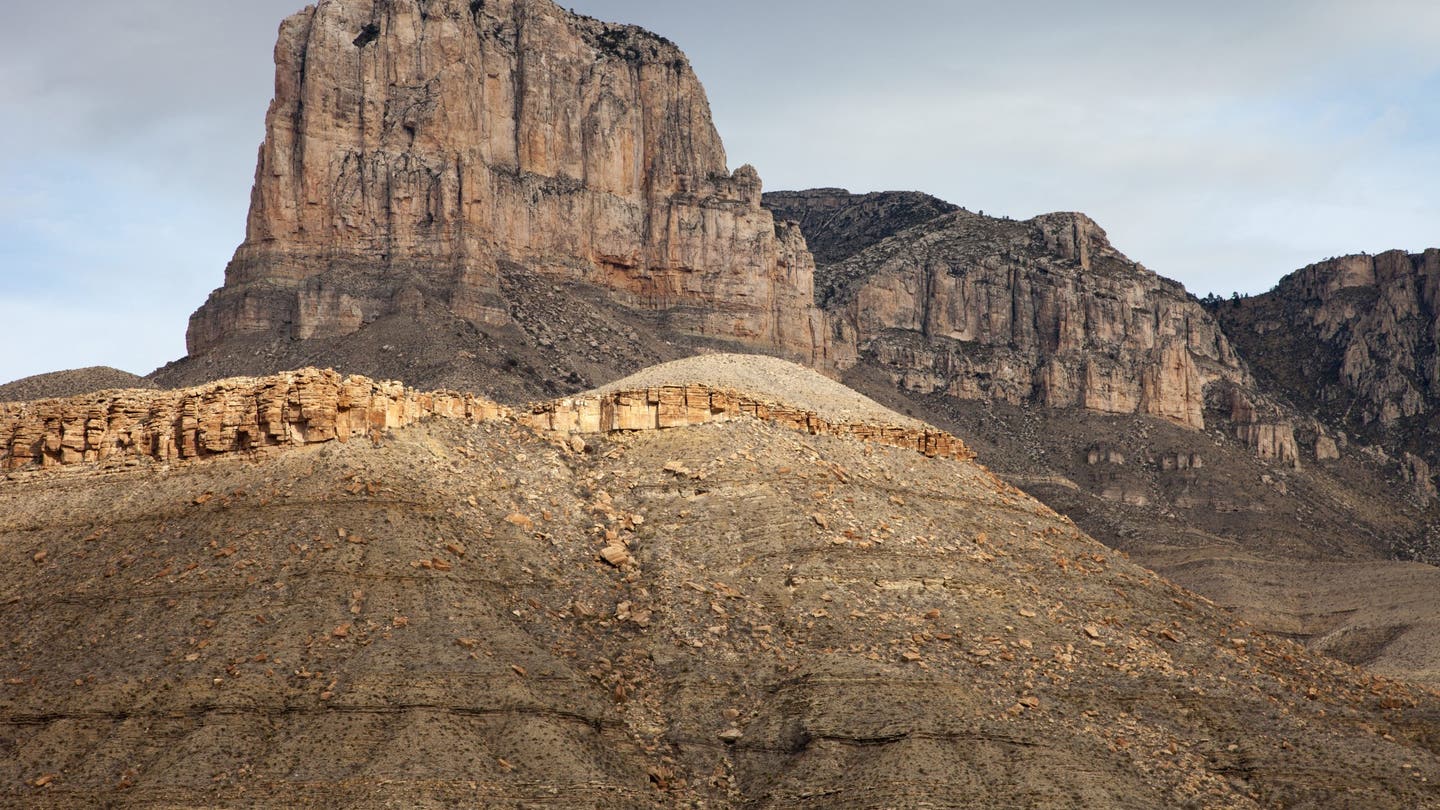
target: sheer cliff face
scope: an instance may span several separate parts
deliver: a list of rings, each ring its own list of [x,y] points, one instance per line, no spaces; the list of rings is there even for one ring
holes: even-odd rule
[[[670,323],[683,332],[739,340],[811,361],[823,361],[825,331],[812,297],[813,264],[797,231],[776,225],[760,205],[761,181],[749,166],[731,174],[702,89],[682,53],[670,42],[632,27],[614,26],[571,14],[544,0],[325,0],[284,21],[276,49],[276,90],[259,159],[246,238],[226,272],[226,283],[192,319],[188,340],[192,356],[237,336],[275,333],[294,339],[347,335],[375,318],[436,303],[477,324],[499,324],[509,318],[497,282],[497,262],[512,261],[543,275],[601,285],[626,307],[672,312]]]
[[[1215,304],[1215,313],[1264,379],[1274,382],[1289,398],[1362,431],[1388,433],[1385,444],[1393,444],[1408,427],[1424,428],[1428,437],[1433,430],[1422,425],[1440,402],[1440,250],[1433,249],[1417,255],[1396,251],[1375,255],[1349,256],[1318,263],[1288,276],[1269,294]],[[1409,449],[1430,443],[1400,441]]]
[[[918,393],[944,392],[959,398],[991,398],[1013,403],[1036,402],[1053,407],[1083,407],[1101,412],[1150,414],[1193,428],[1203,427],[1207,388],[1216,382],[1249,389],[1250,378],[1214,320],[1179,286],[1126,259],[1110,245],[1103,230],[1083,214],[1051,214],[1020,223],[960,211],[928,221],[819,272],[817,294],[831,315],[838,343],[852,345],[906,389]]]

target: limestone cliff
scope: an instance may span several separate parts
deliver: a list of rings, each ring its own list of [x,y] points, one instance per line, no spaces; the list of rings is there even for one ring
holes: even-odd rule
[[[508,412],[499,405],[475,396],[445,392],[417,393],[396,382],[379,382],[312,368],[259,379],[235,378],[184,390],[158,391],[139,389],[115,390],[66,398],[0,405],[0,469],[148,459],[166,462],[196,459],[225,454],[375,436],[435,416],[481,420],[499,418]]]
[[[1400,251],[1335,258],[1306,267],[1286,277],[1269,293],[1249,298],[1209,302],[1212,310],[1265,385],[1306,414],[1363,438],[1372,456],[1414,487],[1414,497],[1423,504],[1434,500],[1435,483],[1429,469],[1440,457],[1433,451],[1440,433],[1433,416],[1440,404],[1440,250],[1432,249],[1416,255]]]
[[[1051,214],[1020,222],[961,211],[929,220],[819,272],[816,296],[831,314],[836,345],[852,345],[907,390],[920,393],[943,392],[953,396],[1158,416],[1194,429],[1205,426],[1206,388],[1251,388],[1250,376],[1216,323],[1179,284],[1157,276],[1113,249],[1101,227],[1082,214]]]
[[[256,334],[292,340],[343,336],[387,315],[447,311],[480,326],[505,324],[510,315],[500,289],[498,265],[511,262],[543,276],[597,285],[624,307],[668,313],[668,325],[684,333],[733,340],[812,362],[826,362],[825,331],[812,297],[812,261],[797,230],[777,225],[761,205],[761,179],[748,165],[731,174],[701,86],[682,53],[671,42],[633,27],[610,25],[564,11],[549,0],[324,0],[284,21],[276,48],[276,89],[259,158],[245,241],[227,269],[225,283],[191,319],[187,347],[194,356]]]
[[[1213,310],[1249,356],[1258,372],[1276,382],[1293,398],[1347,419],[1352,425],[1387,427],[1434,411],[1440,388],[1440,249],[1412,255],[1397,250],[1381,254],[1348,256],[1314,264],[1284,278],[1272,292],[1252,298],[1213,302]]]

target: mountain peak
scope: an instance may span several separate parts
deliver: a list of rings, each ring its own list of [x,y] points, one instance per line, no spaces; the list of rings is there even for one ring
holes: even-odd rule
[[[676,333],[729,341],[811,362],[824,362],[826,336],[812,301],[810,260],[798,235],[776,227],[760,202],[760,176],[748,166],[731,173],[702,88],[681,51],[661,36],[568,13],[547,0],[442,0],[329,0],[299,12],[282,24],[276,52],[276,90],[258,163],[246,238],[226,271],[226,281],[192,318],[186,344],[197,361],[252,340],[280,344],[348,336],[386,317],[454,317],[481,330],[505,329],[513,323],[499,268],[508,264],[555,282],[587,284],[626,308],[659,314]],[[192,381],[208,371],[195,363],[168,372],[175,382]]]

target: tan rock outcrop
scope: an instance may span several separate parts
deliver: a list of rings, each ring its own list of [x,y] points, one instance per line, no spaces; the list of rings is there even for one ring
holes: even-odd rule
[[[1252,423],[1234,425],[1234,435],[1241,442],[1254,450],[1259,458],[1299,469],[1301,465],[1299,450],[1294,434],[1293,426],[1287,423]]]
[[[702,88],[682,53],[669,41],[630,26],[613,26],[567,12],[548,0],[326,0],[284,21],[276,48],[276,88],[257,169],[246,238],[227,269],[225,285],[192,317],[187,344],[193,356],[249,334],[298,339],[343,336],[384,315],[442,307],[481,326],[509,319],[498,285],[497,263],[516,262],[534,273],[598,285],[625,307],[666,312],[668,325],[683,332],[745,342],[817,364],[827,362],[826,331],[812,296],[813,264],[796,229],[777,225],[761,205],[761,179],[748,165],[731,173]]]
[[[1259,398],[1253,393],[1234,385],[1225,387],[1218,398],[1222,401],[1228,396],[1229,416],[1234,437],[1255,451],[1259,458],[1277,462],[1299,469],[1301,465],[1294,424],[1289,420],[1290,412],[1271,402]]]
[[[1203,456],[1198,453],[1167,453],[1160,456],[1157,460],[1157,465],[1162,472],[1171,472],[1202,469],[1204,465]]]
[[[1400,463],[1401,474],[1404,481],[1412,485],[1416,500],[1422,504],[1427,506],[1435,500],[1440,492],[1437,488],[1435,477],[1429,464],[1423,459],[1411,453],[1406,453]]]
[[[1419,254],[1392,251],[1376,255],[1347,256],[1311,265],[1284,278],[1271,293],[1217,306],[1216,312],[1259,368],[1266,368],[1279,380],[1294,385],[1289,394],[1301,402],[1336,403],[1345,419],[1361,426],[1386,426],[1435,411],[1440,382],[1440,364],[1435,361],[1436,346],[1440,346],[1440,250],[1432,249]]]
[[[230,453],[368,437],[433,416],[481,420],[499,418],[507,409],[476,396],[448,393],[416,393],[397,383],[378,383],[359,376],[343,377],[336,372],[307,369],[260,379],[238,378],[180,391],[131,390],[111,391],[64,399],[0,405],[0,468],[14,469],[31,464],[49,466],[130,458],[176,461]]]
[[[1087,453],[1087,461],[1088,465],[1107,464],[1122,466],[1126,464],[1126,458],[1123,452],[1111,446],[1103,444],[1090,447]]]
[[[648,430],[699,425],[748,417],[778,424],[786,428],[815,435],[837,435],[917,451],[928,456],[970,460],[976,456],[959,438],[939,430],[865,422],[839,422],[816,413],[775,402],[769,402],[735,391],[696,385],[679,385],[575,397],[533,406],[530,413],[519,416],[522,423],[539,430],[570,434],[605,433],[615,431]]]
[[[1128,260],[1111,246],[1101,228],[1082,214],[1051,214],[1020,223],[961,211],[938,218],[821,271],[820,294],[831,313],[836,345],[856,345],[860,355],[885,369],[900,386],[919,393],[943,392],[961,398],[992,398],[1013,403],[1035,401],[1050,407],[1082,407],[1102,412],[1150,414],[1196,429],[1204,426],[1205,387],[1221,379],[1249,387],[1250,378],[1212,317],[1179,286]]]
[[[420,393],[395,382],[377,382],[328,370],[307,369],[261,378],[235,378],[181,391],[125,390],[25,403],[0,404],[0,470],[143,459],[167,462],[191,460],[226,454],[372,437],[433,417],[477,421],[505,420],[550,434],[572,437],[621,431],[656,430],[752,418],[813,435],[832,435],[912,450],[929,456],[971,460],[975,454],[956,436],[921,425],[838,419],[732,390],[702,385],[677,385],[588,395],[535,404],[519,413],[482,398],[450,392]],[[574,438],[563,445],[574,453]]]

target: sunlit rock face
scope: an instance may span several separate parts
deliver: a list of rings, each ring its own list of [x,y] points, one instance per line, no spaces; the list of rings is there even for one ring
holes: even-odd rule
[[[818,291],[832,319],[837,345],[852,345],[907,390],[924,394],[938,392],[965,399],[989,398],[1014,403],[1035,402],[1052,407],[1081,407],[1101,412],[1150,414],[1196,429],[1205,426],[1206,391],[1217,384],[1250,388],[1250,377],[1212,316],[1180,286],[1134,263],[1112,247],[1101,227],[1081,213],[1051,214],[1020,222],[958,211],[911,228],[819,271]]]
[[[477,325],[501,325],[510,317],[499,288],[497,265],[512,262],[544,276],[599,285],[626,307],[667,312],[671,326],[692,334],[735,340],[809,362],[827,362],[826,329],[813,301],[813,263],[796,228],[778,226],[760,205],[761,181],[748,165],[731,173],[702,88],[680,49],[657,35],[572,14],[545,0],[325,0],[283,22],[276,48],[276,88],[260,153],[245,240],[227,269],[225,283],[192,318],[187,343],[192,356],[214,349],[237,337],[272,334],[298,340],[346,335],[387,314],[425,311],[436,304]]]

